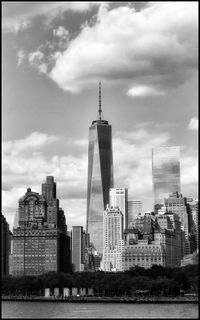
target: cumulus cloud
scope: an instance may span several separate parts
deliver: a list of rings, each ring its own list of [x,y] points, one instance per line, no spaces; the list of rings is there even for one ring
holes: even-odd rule
[[[80,13],[90,10],[93,6],[99,6],[102,2],[92,2],[80,1],[82,2],[77,1],[73,2],[63,1],[54,2],[44,1],[38,2],[15,2],[17,3],[12,2],[8,3],[4,2],[3,5],[3,19],[2,24],[4,32],[18,32],[26,29],[30,24],[33,18],[39,15],[44,15],[49,22],[53,19],[58,15],[64,12],[69,10]]]
[[[189,130],[198,130],[198,119],[194,117],[190,120],[188,127]]]
[[[12,141],[7,141],[3,142],[3,154],[6,155],[13,155],[15,156],[22,152],[27,151],[25,150],[30,149],[35,150],[43,148],[46,145],[51,144],[51,143],[56,141],[60,138],[57,136],[48,136],[47,134],[38,132],[36,131],[37,132],[33,132],[29,135],[23,139],[16,140]]]
[[[17,53],[17,66],[19,66],[23,63],[26,58],[27,57],[25,52],[23,51],[25,50],[19,50]]]
[[[69,35],[69,31],[64,27],[63,26],[59,26],[58,28],[53,30],[53,35],[61,38],[67,39]]]
[[[165,92],[162,90],[157,89],[152,87],[144,86],[137,86],[128,90],[127,94],[132,97],[138,98],[142,97],[155,96],[163,95]]]
[[[75,39],[71,40],[66,50],[58,55],[55,60],[55,64],[48,76],[54,81],[64,90],[76,93],[82,90],[86,87],[96,82],[100,78],[106,83],[126,82],[128,88],[134,88],[129,90],[129,95],[160,94],[167,90],[180,85],[189,79],[197,64],[197,21],[198,11],[196,2],[150,2],[148,6],[143,8],[139,11],[129,7],[123,6],[110,10],[108,5],[100,6],[96,22],[91,26],[86,25]]]
[[[31,65],[37,68],[37,71],[38,69],[40,73],[42,73],[46,74],[47,72],[48,67],[47,63],[44,62],[44,53],[40,51],[34,51],[36,52],[31,52],[28,57],[28,58],[30,65]]]

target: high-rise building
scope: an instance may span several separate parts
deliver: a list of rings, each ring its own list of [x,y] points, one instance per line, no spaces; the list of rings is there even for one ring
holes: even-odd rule
[[[103,217],[103,255],[102,266],[103,270],[108,271],[121,271],[122,253],[124,243],[123,242],[123,215],[119,207],[111,207],[110,209],[108,205],[107,208],[104,212]]]
[[[180,192],[180,147],[176,146],[171,147],[160,147],[152,149],[152,171],[153,181],[154,203],[154,209],[156,214],[159,208],[164,205],[164,198],[166,198],[173,192]]]
[[[11,235],[12,235],[9,229],[9,225],[6,220],[2,213],[1,214],[1,276],[10,274],[9,273],[9,257],[11,246]]]
[[[44,198],[48,201],[54,199],[56,199],[56,183],[54,181],[54,177],[52,176],[47,176],[46,178],[46,182],[42,184],[42,195],[46,197]]]
[[[70,244],[65,223],[65,219],[63,210],[59,208],[59,200],[52,198],[57,195],[47,192],[48,201],[45,194],[41,195],[28,189],[24,196],[19,199],[19,205],[17,217],[18,221],[13,229],[12,269],[12,274],[17,276],[24,275],[37,275],[51,271],[64,271],[66,272],[70,270]]]
[[[107,120],[102,120],[101,115],[102,112],[101,107],[101,88],[99,85],[99,116],[98,120],[93,121],[89,129],[89,138],[88,161],[88,173],[87,196],[87,202],[86,233],[90,233],[90,240],[93,245],[101,255],[103,251],[103,212],[106,208],[106,206],[109,202],[109,190],[113,185],[113,165],[112,142],[112,129]]]
[[[187,198],[187,202],[189,213],[190,211],[191,225],[191,233],[194,237],[195,235],[195,244],[194,249],[198,248],[199,246],[199,226],[198,205],[198,200],[196,199],[191,198]]]
[[[183,254],[184,252],[187,254],[191,253],[192,246],[191,245],[191,227],[192,229],[191,220],[191,213],[189,209],[189,205],[187,203],[187,198],[182,196],[183,195],[177,192],[173,192],[173,193],[169,195],[170,196],[164,199],[165,206],[167,211],[170,212],[178,214],[178,215],[180,219],[182,232],[183,230],[185,234],[185,250],[183,250]]]
[[[85,255],[84,234],[83,227],[81,226],[73,226],[72,228],[71,245],[72,259],[73,271],[75,272],[79,271],[84,271]]]
[[[181,248],[186,244],[182,241],[181,224],[178,214],[170,212],[170,213],[166,211],[166,207],[162,207],[162,211],[160,208],[158,211],[158,215],[156,216],[160,231],[166,230],[173,231],[173,234],[171,238],[172,242],[171,241],[171,246],[169,246],[169,251],[168,255],[170,254],[173,259],[173,266],[176,267],[180,267],[181,261],[181,259],[183,255],[183,250],[185,249]],[[168,260],[168,256],[166,256],[166,260]],[[161,213],[159,212],[164,211]]]
[[[142,214],[142,201],[140,200],[129,200],[128,203],[128,228],[131,228],[133,225],[134,219],[136,219],[139,214]]]
[[[109,205],[111,208],[118,207],[121,211],[123,215],[124,227],[125,230],[128,226],[128,189],[124,188],[110,188],[109,195]]]
[[[122,240],[123,236],[123,215],[119,207],[111,208],[110,209],[108,205],[107,208],[104,212],[103,215],[103,244],[104,248],[107,247],[114,249],[118,242],[118,240]]]
[[[143,234],[143,237],[147,239],[153,239],[154,230],[155,230],[157,226],[157,222],[154,215],[151,213],[146,213],[143,215],[138,215],[136,219],[134,220],[133,224],[133,228],[134,228],[138,229],[141,234]]]

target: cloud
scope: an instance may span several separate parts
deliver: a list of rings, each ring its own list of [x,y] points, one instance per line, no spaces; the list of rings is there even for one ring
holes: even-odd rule
[[[67,39],[69,35],[69,31],[65,28],[63,26],[59,26],[58,28],[53,30],[53,35],[61,38]]]
[[[42,148],[46,145],[50,144],[58,140],[60,138],[57,136],[48,136],[47,134],[38,132],[32,132],[31,134],[26,137],[27,138],[11,141],[9,141],[3,142],[3,153],[5,156],[8,155],[13,155],[15,156],[25,151],[30,149],[33,150],[37,150]]]
[[[75,1],[75,2],[62,1],[54,2],[56,1],[48,2],[41,1],[39,2],[27,2],[29,3],[21,2],[12,2],[8,3],[4,2],[3,5],[3,19],[2,24],[4,32],[14,32],[14,33],[25,30],[30,24],[33,18],[39,15],[44,15],[49,22],[57,16],[66,11],[70,10],[74,12],[81,13],[89,10],[95,6],[99,6],[102,2],[89,2],[84,1],[84,2]]]
[[[48,66],[44,61],[44,53],[40,51],[36,51],[31,53],[28,55],[28,58],[30,65],[36,67],[39,72],[42,73],[46,74],[47,72]]]
[[[175,88],[189,79],[191,75],[197,67],[197,23],[198,11],[196,2],[150,2],[148,6],[144,7],[138,12],[133,8],[123,6],[110,10],[108,5],[100,6],[96,22],[91,26],[85,24],[78,36],[70,41],[66,50],[62,52],[55,57],[55,64],[48,76],[60,86],[63,90],[76,93],[97,82],[99,78],[103,79],[105,84],[126,83],[127,87],[136,89],[130,89],[129,94],[140,95],[149,94],[153,95],[162,94],[164,91]]]
[[[138,98],[142,97],[155,96],[163,95],[165,92],[162,90],[157,89],[152,87],[144,86],[137,86],[128,90],[127,95],[131,96],[132,97]]]
[[[198,130],[198,119],[194,117],[190,120],[188,127],[189,130]]]
[[[24,50],[19,50],[17,53],[17,60],[18,58],[17,66],[19,66],[23,63],[26,58],[26,52],[25,54]]]

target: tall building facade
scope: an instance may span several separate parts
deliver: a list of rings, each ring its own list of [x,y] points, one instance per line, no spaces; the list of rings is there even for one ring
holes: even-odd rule
[[[54,181],[54,177],[52,176],[47,176],[46,178],[46,182],[42,184],[42,195],[44,195],[46,200],[48,201],[54,199],[56,199],[56,183]]]
[[[183,195],[177,192],[173,192],[173,193],[169,195],[170,196],[164,199],[165,205],[166,208],[168,212],[172,212],[178,214],[181,224],[181,228],[185,235],[185,249],[183,249],[183,253],[188,254],[192,253],[193,249],[192,224],[192,215],[189,204],[187,202],[187,198],[182,196]]]
[[[103,257],[101,266],[104,271],[122,271],[122,253],[124,244],[123,241],[123,220],[124,216],[119,207],[111,207],[107,206],[107,208],[103,214]]]
[[[71,249],[72,259],[73,271],[75,272],[79,271],[84,271],[85,255],[85,246],[84,244],[85,240],[83,228],[82,226],[74,226],[72,227],[71,244]]]
[[[1,276],[10,274],[9,273],[9,257],[11,246],[11,233],[9,229],[9,225],[6,220],[6,219],[1,212]]]
[[[87,205],[86,228],[86,233],[89,233],[91,242],[97,251],[102,255],[103,249],[103,212],[109,202],[109,190],[113,185],[113,165],[112,142],[112,129],[107,120],[102,120],[101,115],[102,112],[101,107],[101,87],[99,87],[99,116],[98,120],[93,121],[89,129],[89,138],[88,161],[88,173],[87,196]]]
[[[13,229],[12,267],[11,269],[14,276],[27,275],[37,275],[52,271],[64,271],[66,272],[70,270],[70,243],[69,238],[66,233],[66,227],[64,213],[59,207],[59,200],[55,198],[57,194],[40,194],[32,191],[29,187],[24,196],[19,199],[18,220],[17,227]],[[53,176],[51,180],[53,181]]]
[[[110,188],[109,193],[109,205],[111,208],[118,207],[121,211],[123,215],[123,220],[124,228],[125,230],[128,226],[128,189],[124,188]]]
[[[108,205],[107,208],[104,212],[103,215],[103,242],[104,248],[107,247],[114,249],[118,242],[118,240],[122,240],[123,236],[123,215],[119,207],[111,208],[110,209]]]
[[[133,226],[134,220],[135,219],[136,219],[138,215],[142,213],[142,201],[140,200],[129,200],[128,203],[128,228],[131,228]]]
[[[198,248],[199,246],[199,225],[198,204],[198,200],[196,199],[191,198],[187,198],[187,203],[188,209],[190,213],[191,227],[191,233],[195,238],[195,244],[194,249]]]
[[[154,204],[154,209],[156,214],[159,208],[164,205],[164,198],[166,198],[173,192],[180,192],[180,147],[176,146],[171,147],[164,147],[154,148],[152,151],[152,172],[153,182]]]

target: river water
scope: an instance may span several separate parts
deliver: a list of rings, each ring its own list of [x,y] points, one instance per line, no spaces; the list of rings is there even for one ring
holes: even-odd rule
[[[85,318],[96,318],[94,319],[113,318],[115,319],[120,318],[127,318],[132,319],[143,318],[149,319],[154,318],[176,319],[174,318],[185,319],[198,319],[198,304],[147,304],[105,303],[77,303],[43,302],[24,302],[6,301],[2,301],[2,319],[21,318],[19,319],[30,318],[34,319],[51,318],[62,318],[69,319],[76,318],[80,319]]]

